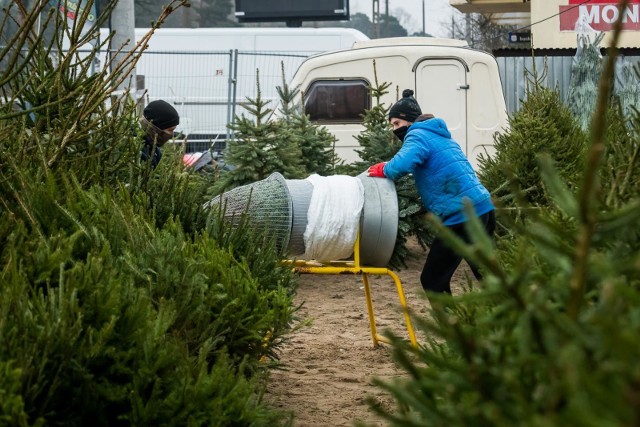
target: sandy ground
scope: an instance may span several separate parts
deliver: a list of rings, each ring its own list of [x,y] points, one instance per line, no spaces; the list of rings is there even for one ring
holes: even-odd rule
[[[298,314],[301,318],[311,319],[312,324],[296,332],[281,353],[282,370],[272,372],[265,400],[274,406],[294,414],[294,426],[301,427],[353,426],[357,419],[372,425],[385,425],[371,411],[366,401],[366,397],[372,397],[383,406],[390,409],[395,407],[393,400],[381,389],[371,384],[372,377],[389,378],[405,374],[394,365],[389,346],[383,343],[374,348],[371,336],[365,296],[360,275],[328,275],[306,274],[302,276],[296,302],[304,304]],[[399,298],[392,278],[386,276],[370,276],[370,281],[377,328],[379,333],[388,328],[408,339],[408,334],[400,308]],[[426,254],[414,241],[408,245],[419,259],[408,261],[408,268],[396,271],[402,283],[408,306],[414,311],[427,313],[428,302],[424,299],[419,277]],[[452,282],[464,281],[470,271],[463,261]]]

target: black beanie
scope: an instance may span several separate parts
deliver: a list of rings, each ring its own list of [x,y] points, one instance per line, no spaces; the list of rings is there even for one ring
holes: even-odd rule
[[[164,130],[178,125],[180,121],[179,115],[175,108],[164,100],[156,100],[149,103],[143,110],[143,114],[146,119],[160,129]]]
[[[396,118],[402,119],[413,123],[422,114],[421,109],[415,98],[413,96],[414,92],[410,89],[404,89],[402,95],[404,96],[392,106],[389,112],[389,120]]]

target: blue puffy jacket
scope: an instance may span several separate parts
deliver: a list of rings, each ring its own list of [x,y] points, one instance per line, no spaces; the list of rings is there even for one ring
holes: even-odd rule
[[[445,123],[442,119],[435,118],[425,121],[417,121],[410,126],[400,150],[384,167],[385,177],[395,180],[409,173],[413,174],[418,192],[426,209],[440,217],[445,225],[453,225],[465,221],[463,200],[468,199],[474,207],[476,215],[480,216],[494,209],[489,193],[479,181],[469,162],[458,143],[452,139]]]

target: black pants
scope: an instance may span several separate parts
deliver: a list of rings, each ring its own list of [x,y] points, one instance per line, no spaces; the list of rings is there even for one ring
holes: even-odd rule
[[[447,293],[451,293],[450,281],[453,275],[463,258],[447,246],[440,238],[436,237],[431,246],[424,266],[420,278],[422,286],[425,291]],[[486,230],[488,235],[493,238],[496,223],[495,212],[492,211],[479,217]],[[454,233],[466,242],[470,244],[470,240],[465,229],[465,223],[462,223],[447,227]],[[469,262],[472,272],[477,279],[481,279],[481,275],[476,266]]]

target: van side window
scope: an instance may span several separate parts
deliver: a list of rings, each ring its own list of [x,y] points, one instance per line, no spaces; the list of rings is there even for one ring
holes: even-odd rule
[[[323,123],[362,123],[362,116],[366,110],[371,109],[371,98],[368,90],[369,86],[367,82],[363,80],[320,80],[312,83],[305,95],[305,113],[309,115],[311,120]]]

